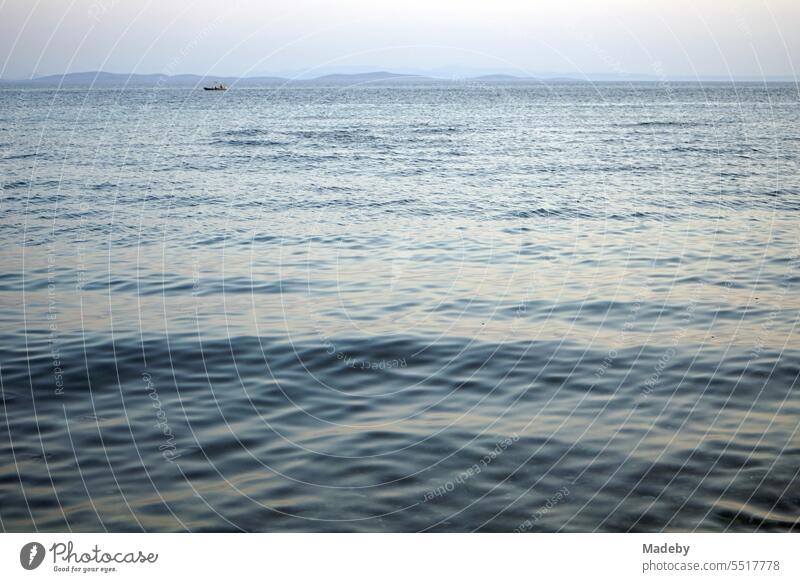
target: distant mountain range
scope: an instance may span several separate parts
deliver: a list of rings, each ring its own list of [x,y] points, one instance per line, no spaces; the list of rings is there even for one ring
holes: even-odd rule
[[[145,86],[150,87],[171,86],[199,87],[220,82],[230,86],[248,87],[257,86],[308,85],[349,85],[372,84],[380,85],[415,84],[451,84],[455,82],[467,82],[501,84],[577,83],[598,82],[660,82],[659,78],[648,75],[635,75],[593,74],[583,78],[554,73],[533,77],[525,77],[506,74],[491,74],[455,79],[416,74],[405,74],[382,71],[328,74],[312,78],[291,78],[275,76],[256,76],[240,77],[181,74],[176,75],[152,74],[114,73],[93,71],[44,76],[25,80],[0,80],[1,85],[80,86],[118,87],[123,86]],[[716,82],[732,82],[726,77],[684,78],[670,78],[669,82],[689,82],[693,81]],[[738,82],[797,82],[789,77],[773,77],[768,79],[750,78],[733,79]]]
[[[277,86],[290,84],[295,85],[348,85],[371,84],[436,84],[453,83],[455,79],[447,79],[423,75],[405,74],[382,71],[363,73],[342,73],[328,74],[312,78],[295,79],[275,76],[253,76],[245,77],[211,76],[185,74],[175,75],[153,74],[126,74],[103,72],[84,72],[44,76],[26,80],[6,80],[0,81],[6,84],[43,85],[52,86],[84,86],[88,85],[105,87],[120,86],[205,86],[217,83],[223,83],[229,86]],[[538,78],[515,77],[510,75],[490,75],[458,80],[460,81],[520,83],[543,82]],[[578,79],[563,79],[578,83]]]

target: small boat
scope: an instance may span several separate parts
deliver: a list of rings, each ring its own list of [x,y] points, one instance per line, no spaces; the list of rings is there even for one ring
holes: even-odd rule
[[[202,87],[207,91],[226,91],[227,87],[221,83],[217,83],[209,87]]]

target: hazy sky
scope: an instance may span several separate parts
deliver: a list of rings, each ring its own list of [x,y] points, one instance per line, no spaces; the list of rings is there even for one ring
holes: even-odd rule
[[[0,77],[13,77],[92,70],[236,75],[314,69],[325,73],[333,68],[358,65],[388,69],[434,69],[450,65],[484,69],[574,73],[621,72],[673,75],[795,76],[800,67],[800,0],[412,0],[390,1],[338,0],[0,0]]]

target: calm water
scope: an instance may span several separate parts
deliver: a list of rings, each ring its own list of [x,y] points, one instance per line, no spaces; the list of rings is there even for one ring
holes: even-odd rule
[[[800,305],[800,99],[795,86],[461,86],[243,89],[218,94],[189,89],[0,89],[0,249],[0,525],[4,530],[525,531],[790,530],[800,520],[800,339],[797,328]]]

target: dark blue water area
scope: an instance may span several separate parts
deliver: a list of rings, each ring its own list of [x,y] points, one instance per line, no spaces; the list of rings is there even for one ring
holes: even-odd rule
[[[432,344],[419,337],[337,338],[337,345],[352,363],[316,343],[289,343],[276,337],[234,337],[213,341],[181,336],[107,342],[78,338],[60,343],[55,370],[46,339],[31,337],[27,347],[3,351],[3,487],[17,502],[4,505],[3,522],[12,530],[29,523],[42,530],[76,530],[419,531],[530,531],[791,530],[800,506],[796,433],[798,352],[765,352],[753,359],[719,350],[649,346],[603,352],[571,343],[546,341],[495,344],[454,337]]]

